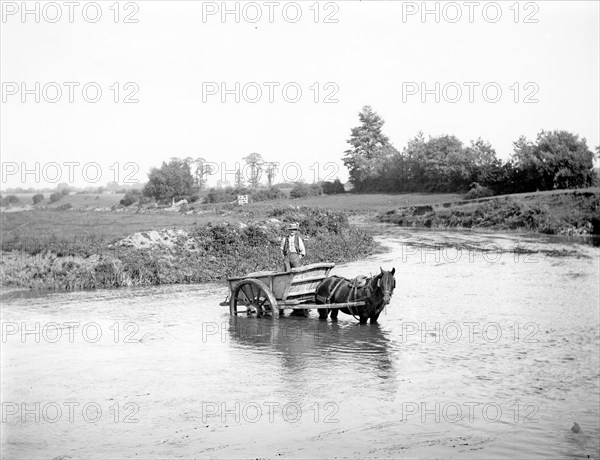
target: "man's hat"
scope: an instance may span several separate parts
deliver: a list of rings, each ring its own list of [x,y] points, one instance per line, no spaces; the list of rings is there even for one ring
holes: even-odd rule
[[[286,226],[287,230],[299,230],[299,228],[298,224],[294,223],[291,223]]]

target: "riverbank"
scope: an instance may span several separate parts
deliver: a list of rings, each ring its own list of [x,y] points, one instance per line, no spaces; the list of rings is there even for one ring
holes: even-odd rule
[[[448,228],[458,228],[500,231],[525,231],[549,234],[570,235],[583,235],[600,234],[600,188],[580,190],[566,190],[501,196],[475,200],[465,200],[427,205],[406,206],[379,213],[376,219],[380,222],[389,223],[407,227]]]
[[[308,253],[305,263],[324,261],[342,263],[363,258],[381,250],[367,233],[352,226],[349,222],[361,223],[362,229],[374,220],[409,227],[471,229],[486,231],[522,231],[552,234],[575,235],[600,233],[600,188],[581,190],[567,190],[495,197],[476,200],[462,200],[459,195],[445,194],[362,195],[349,194],[283,201],[254,203],[246,206],[224,206],[188,208],[173,211],[121,209],[117,211],[62,210],[36,210],[25,212],[2,213],[0,275],[1,286],[37,289],[76,289],[215,281],[256,271],[280,269],[281,263],[278,244],[284,222],[299,221],[305,237]]]
[[[14,241],[11,250],[3,251],[0,263],[0,279],[3,286],[37,289],[83,289],[180,283],[196,283],[220,280],[257,271],[283,269],[279,245],[286,222],[299,222],[308,254],[303,263],[328,262],[341,263],[363,258],[377,251],[378,247],[370,235],[350,225],[345,213],[309,208],[280,208],[272,211],[267,218],[259,221],[211,223],[184,228],[176,228],[138,232],[110,242],[94,242],[92,238],[46,241],[22,240],[20,245]]]

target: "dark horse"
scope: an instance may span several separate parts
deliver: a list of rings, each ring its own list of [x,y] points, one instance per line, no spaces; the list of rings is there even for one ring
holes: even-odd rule
[[[381,270],[380,274],[360,281],[359,279],[351,280],[337,276],[325,278],[318,286],[316,290],[316,298],[317,304],[328,304],[327,308],[318,308],[320,319],[326,319],[329,312],[332,319],[336,320],[340,310],[344,313],[358,317],[361,324],[365,324],[369,318],[372,323],[376,322],[382,310],[390,301],[395,285],[395,267],[390,271]],[[356,301],[364,301],[366,305],[337,308],[330,304],[354,302]]]

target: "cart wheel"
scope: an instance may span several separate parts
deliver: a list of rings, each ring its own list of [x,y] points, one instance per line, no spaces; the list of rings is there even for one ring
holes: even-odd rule
[[[230,302],[230,311],[231,315],[237,315],[238,311],[238,306],[246,308],[246,311],[249,316],[263,316],[267,311],[274,317],[278,317],[279,313],[277,306],[277,302],[270,290],[263,282],[255,279],[246,279],[239,282],[235,287],[232,294]]]

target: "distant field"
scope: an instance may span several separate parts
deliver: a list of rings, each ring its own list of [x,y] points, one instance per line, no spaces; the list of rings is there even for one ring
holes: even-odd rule
[[[137,214],[133,212],[103,212],[72,210],[65,211],[49,210],[40,210],[29,212],[13,212],[0,214],[2,247],[6,249],[7,245],[11,245],[18,241],[38,241],[75,240],[82,241],[91,240],[109,242],[136,232],[152,230],[168,229],[173,227],[186,229],[190,228],[196,224],[225,220],[222,216],[211,217],[192,215],[186,215],[176,212],[153,213]]]
[[[286,200],[277,200],[249,205],[249,207],[280,206],[301,206],[320,207],[359,213],[378,212],[398,207],[418,205],[429,205],[455,201],[463,199],[461,194],[434,194],[414,193],[412,194],[349,194],[331,195],[320,197],[301,198]]]
[[[76,194],[66,195],[54,203],[50,203],[49,198],[52,193],[42,193],[44,196],[44,200],[33,206],[33,197],[37,193],[18,193],[13,195],[18,197],[23,204],[36,208],[56,208],[62,205],[69,203],[75,208],[87,209],[108,208],[118,203],[124,196],[124,194]]]

